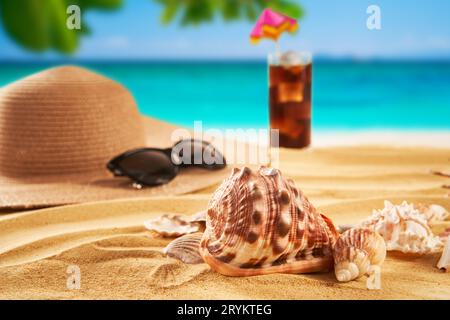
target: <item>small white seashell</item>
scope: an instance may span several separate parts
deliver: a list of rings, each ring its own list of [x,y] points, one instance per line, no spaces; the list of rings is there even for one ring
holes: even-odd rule
[[[419,212],[423,214],[427,220],[429,224],[434,224],[434,223],[446,220],[450,215],[450,214],[445,208],[437,204],[425,205],[420,204],[416,206]]]
[[[145,228],[149,230],[157,233],[164,237],[178,237],[186,234],[204,231],[205,219],[204,213],[201,212],[192,216],[170,215],[166,214],[150,220],[145,221],[144,224]]]
[[[437,268],[438,268],[447,272],[449,272],[450,270],[450,237],[448,237],[446,243],[441,257],[437,264]]]
[[[439,251],[442,248],[443,244],[439,237],[435,236],[432,232],[429,226],[425,215],[420,212],[412,205],[404,201],[401,205],[393,205],[390,201],[385,201],[385,205],[383,209],[379,210],[374,210],[372,215],[361,223],[360,226],[372,229],[380,234],[384,238],[386,245],[388,251],[400,251],[404,253],[413,253],[422,254]]]
[[[376,232],[367,228],[354,228],[346,231],[339,237],[333,249],[333,253],[335,266],[335,274],[338,281],[343,282],[347,282],[358,278],[364,275],[371,275],[378,270],[373,266],[380,266],[384,261],[386,254],[386,247],[383,238]],[[371,277],[370,281],[375,280]],[[374,282],[371,286],[375,286]]]

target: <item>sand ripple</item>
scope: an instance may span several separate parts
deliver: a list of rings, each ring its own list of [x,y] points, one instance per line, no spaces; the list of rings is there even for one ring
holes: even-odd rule
[[[205,299],[226,298],[249,299],[340,299],[345,298],[376,299],[399,298],[450,298],[450,275],[441,272],[434,267],[439,254],[432,254],[421,257],[390,253],[383,267],[381,291],[366,291],[364,279],[343,284],[336,282],[333,273],[305,275],[273,275],[242,278],[225,277],[210,270],[206,264],[188,265],[162,255],[162,249],[170,240],[154,236],[142,227],[143,220],[165,213],[191,214],[205,208],[214,187],[186,196],[111,201],[40,210],[0,216],[0,298],[49,299],[127,299]],[[449,191],[441,186],[450,183],[449,179],[430,174],[428,170],[450,171],[449,150],[362,147],[312,150],[300,152],[283,150],[281,166],[286,175],[291,176],[323,213],[331,217],[337,223],[354,223],[370,214],[372,209],[382,207],[385,199],[395,202],[405,200],[415,203],[436,203],[450,209]],[[81,290],[67,289],[67,267],[77,265],[81,272]],[[450,221],[437,225],[434,232],[450,227]]]

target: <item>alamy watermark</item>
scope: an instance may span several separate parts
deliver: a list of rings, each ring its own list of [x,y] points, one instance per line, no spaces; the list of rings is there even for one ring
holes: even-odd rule
[[[177,164],[223,164],[224,160],[219,153],[214,152],[215,148],[225,157],[226,163],[230,165],[269,165],[273,167],[278,167],[279,161],[279,131],[273,129],[249,128],[225,129],[223,130],[215,128],[204,129],[202,121],[195,121],[193,131],[182,128],[176,129],[172,132],[171,139],[173,143],[185,140],[193,139],[199,141],[208,141],[212,147],[202,149],[202,145],[198,144],[193,146],[199,150],[191,150],[190,144],[185,144],[178,148],[174,147],[172,150],[172,161]]]
[[[371,266],[369,270],[369,277],[367,278],[366,285],[367,289],[372,290],[380,290],[381,288],[381,268],[378,266]]]
[[[369,15],[366,21],[366,23],[367,29],[372,30],[381,30],[382,26],[381,25],[381,8],[377,5],[371,5],[367,7],[366,13]]]
[[[79,6],[77,5],[71,5],[67,7],[66,12],[68,16],[66,20],[66,25],[69,30],[81,30],[81,10]]]
[[[75,265],[69,265],[66,270],[66,272],[68,275],[66,282],[66,285],[67,289],[72,290],[79,290],[81,287],[81,271],[79,266]]]

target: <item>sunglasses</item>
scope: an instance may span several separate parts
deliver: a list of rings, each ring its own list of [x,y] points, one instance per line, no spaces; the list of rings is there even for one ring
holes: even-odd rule
[[[113,173],[115,177],[121,177],[125,176],[131,179],[135,188],[141,189],[145,186],[156,186],[168,183],[178,174],[181,168],[188,167],[192,167],[201,168],[209,170],[216,170],[224,168],[226,165],[225,157],[211,144],[202,140],[190,139],[185,139],[176,143],[173,147],[165,149],[151,148],[140,148],[127,151],[115,157],[107,163],[107,169]]]

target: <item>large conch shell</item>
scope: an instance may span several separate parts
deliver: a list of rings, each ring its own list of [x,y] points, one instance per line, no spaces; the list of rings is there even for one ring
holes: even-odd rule
[[[292,180],[285,180],[278,169],[262,167],[255,172],[246,167],[240,170],[234,169],[230,177],[224,181],[214,194],[208,206],[205,231],[200,244],[200,253],[203,259],[213,270],[228,276],[246,276],[276,273],[305,273],[331,270],[333,265],[332,248],[338,235],[331,221],[326,217],[318,213],[302,192],[298,190]]]
[[[390,201],[385,201],[383,210],[374,210],[372,215],[361,223],[360,226],[369,228],[379,233],[384,238],[386,245],[388,251],[400,251],[404,253],[413,253],[422,254],[439,251],[442,248],[443,244],[439,237],[434,235],[430,228],[424,215],[411,204],[404,202],[400,205],[393,205]]]
[[[386,256],[386,246],[383,237],[373,230],[366,228],[354,228],[346,231],[340,236],[335,245],[333,251],[335,267],[335,274],[338,281],[345,282],[353,280],[365,275],[370,275],[383,263]]]

